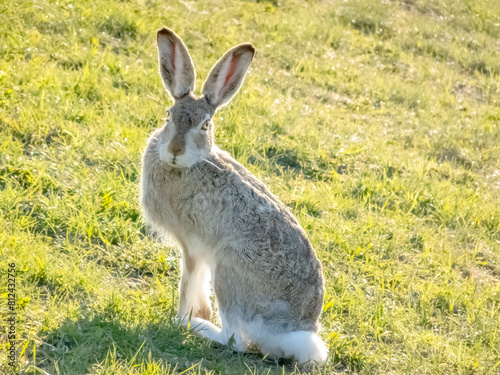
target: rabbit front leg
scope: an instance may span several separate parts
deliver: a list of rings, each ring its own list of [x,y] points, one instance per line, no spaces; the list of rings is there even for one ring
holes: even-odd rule
[[[182,317],[189,316],[201,318],[209,321],[212,314],[210,299],[210,269],[205,262],[198,260],[191,256],[187,248],[183,247],[182,268],[180,286],[180,299],[178,315]]]

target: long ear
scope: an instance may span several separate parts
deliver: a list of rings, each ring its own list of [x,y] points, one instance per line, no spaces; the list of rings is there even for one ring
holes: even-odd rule
[[[215,65],[212,69],[206,81],[203,86],[203,93],[208,103],[215,109],[227,103],[237,92],[241,86],[248,68],[253,58],[255,51],[253,44],[240,44],[227,52]]]
[[[157,31],[157,40],[159,59],[159,70],[165,87],[175,101],[194,91],[195,77],[195,72],[193,63],[186,47],[178,35],[171,30],[165,27]]]

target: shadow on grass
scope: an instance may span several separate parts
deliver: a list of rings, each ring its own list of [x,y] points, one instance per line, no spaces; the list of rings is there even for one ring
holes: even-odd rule
[[[172,322],[171,318],[165,316],[164,321],[158,319],[153,322],[131,324],[102,314],[89,319],[84,318],[74,321],[68,319],[57,329],[48,333],[42,345],[37,348],[37,362],[39,367],[51,374],[84,374],[107,373],[111,370],[121,369],[126,371],[139,364],[152,365],[160,368],[162,373],[170,373],[176,368],[175,374],[186,370],[186,373],[208,373],[239,374],[250,373],[255,374],[294,373],[295,364],[290,360],[277,361],[262,358],[261,354],[240,353],[198,337],[193,333]]]

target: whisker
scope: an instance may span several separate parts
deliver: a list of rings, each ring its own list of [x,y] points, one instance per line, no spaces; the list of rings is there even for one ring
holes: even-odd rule
[[[222,171],[222,169],[217,166],[213,163],[207,160],[208,159],[203,159],[204,161],[210,164],[218,169]]]
[[[152,136],[152,135],[148,138],[150,139],[154,139],[156,142],[158,139],[158,137],[156,136]]]

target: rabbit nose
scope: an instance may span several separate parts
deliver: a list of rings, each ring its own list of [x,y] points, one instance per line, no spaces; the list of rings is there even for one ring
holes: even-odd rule
[[[184,144],[180,139],[176,138],[174,138],[171,142],[169,146],[169,151],[175,156],[179,155],[184,153],[185,149],[185,145]]]

